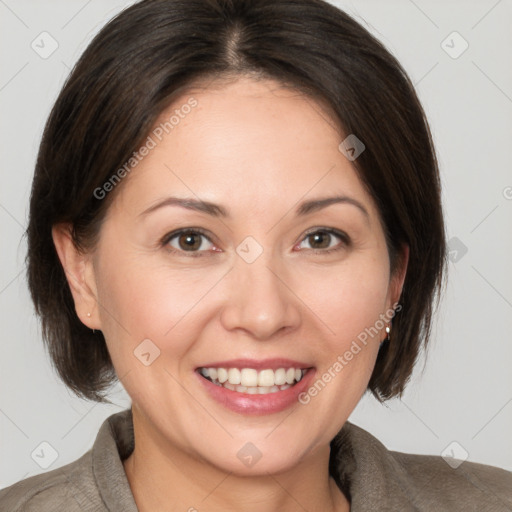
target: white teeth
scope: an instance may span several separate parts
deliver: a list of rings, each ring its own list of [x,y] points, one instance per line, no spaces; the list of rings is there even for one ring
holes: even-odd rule
[[[286,382],[289,384],[293,384],[295,380],[295,369],[293,368],[289,368],[286,372]]]
[[[258,374],[257,370],[249,368],[245,368],[241,370],[241,384],[248,387],[253,386],[257,386],[258,384]]]
[[[204,377],[209,379],[213,384],[224,387],[233,391],[250,394],[267,394],[285,390],[301,380],[306,371],[298,368],[280,368],[275,370],[269,369],[258,371],[252,368],[215,368],[211,367],[209,368],[201,368],[200,372]]]
[[[263,387],[270,387],[274,385],[275,384],[274,371],[270,369],[266,369],[259,372],[258,377],[258,386]]]
[[[286,382],[286,370],[283,368],[279,368],[279,369],[275,371],[274,380],[275,378],[274,384],[277,385],[284,385]]]
[[[228,371],[228,379],[229,383],[235,385],[239,385],[241,382],[241,371],[236,368],[230,368]]]

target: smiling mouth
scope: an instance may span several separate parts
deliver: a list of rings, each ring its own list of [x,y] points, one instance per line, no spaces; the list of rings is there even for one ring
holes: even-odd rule
[[[210,368],[202,367],[197,370],[202,377],[217,386],[240,393],[253,394],[268,394],[286,390],[292,387],[302,380],[308,369],[296,368],[291,367],[287,368],[257,370],[252,368]]]

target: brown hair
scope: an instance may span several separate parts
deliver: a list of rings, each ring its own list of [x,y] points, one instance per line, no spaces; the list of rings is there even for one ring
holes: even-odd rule
[[[42,320],[43,336],[56,369],[65,383],[79,396],[104,402],[107,389],[117,378],[101,331],[94,333],[78,319],[70,290],[51,237],[52,225],[69,221],[76,246],[83,249],[93,246],[114,192],[102,201],[93,193],[117,172],[141,144],[164,109],[180,91],[207,78],[236,77],[245,73],[275,79],[329,105],[347,135],[354,133],[367,148],[353,163],[358,175],[377,204],[385,230],[393,272],[398,266],[399,247],[406,243],[410,249],[408,268],[400,303],[402,308],[393,320],[391,340],[382,344],[368,387],[380,401],[402,393],[421,348],[428,343],[433,310],[445,268],[445,236],[441,203],[438,167],[428,124],[411,82],[397,60],[368,31],[342,11],[321,0],[144,0],[124,10],[104,27],[81,56],[60,93],[47,122],[38,154],[31,196],[28,235],[28,281],[35,307]]]

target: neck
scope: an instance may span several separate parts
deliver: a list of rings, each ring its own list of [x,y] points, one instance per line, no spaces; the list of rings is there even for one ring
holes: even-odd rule
[[[346,512],[350,509],[348,501],[329,474],[328,469],[330,450],[329,446],[312,454],[289,470],[275,474],[268,474],[257,476],[240,476],[225,471],[155,437],[139,433],[138,419],[134,413],[135,449],[123,464],[139,512],[181,511],[196,512],[206,509],[210,512],[227,512],[243,510],[247,512],[265,511],[270,512],[294,512],[298,510],[321,510],[325,512]]]

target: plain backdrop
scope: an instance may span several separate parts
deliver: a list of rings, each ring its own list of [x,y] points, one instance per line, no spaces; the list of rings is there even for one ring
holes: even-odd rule
[[[366,395],[349,419],[378,437],[389,448],[413,453],[450,454],[512,470],[512,269],[512,46],[512,2],[508,0],[449,1],[443,0],[349,0],[334,2],[369,28],[403,64],[416,86],[430,121],[440,160],[450,253],[449,284],[436,321],[434,337],[427,358],[420,359],[405,395],[382,405]],[[40,330],[27,290],[24,261],[26,245],[23,237],[34,162],[44,123],[66,77],[82,51],[107,20],[131,3],[120,0],[0,0],[0,323],[1,329],[0,386],[0,488],[44,470],[31,455],[47,442],[55,451],[49,471],[76,459],[91,447],[101,423],[108,415],[128,407],[131,403],[120,385],[110,394],[115,406],[100,405],[75,398],[56,377],[42,344]],[[46,59],[32,48],[44,36],[46,52],[58,46]]]

